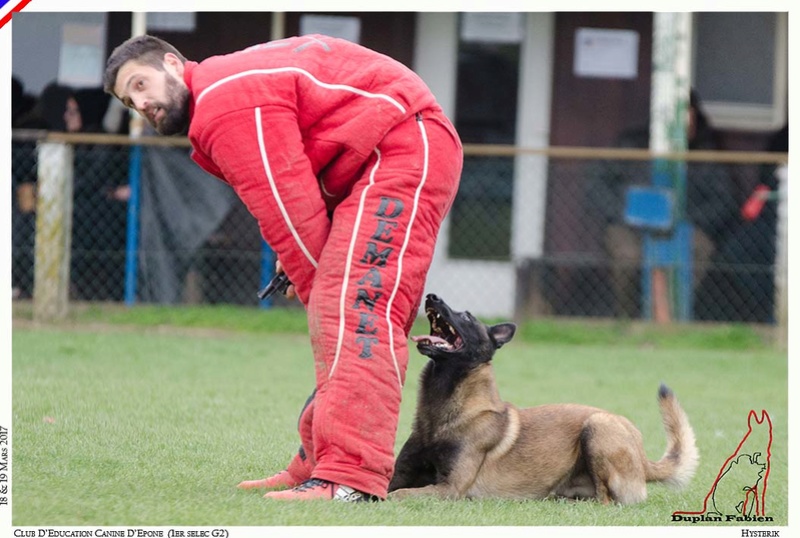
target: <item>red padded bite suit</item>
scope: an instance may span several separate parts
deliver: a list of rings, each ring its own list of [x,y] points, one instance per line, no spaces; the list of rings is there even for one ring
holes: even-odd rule
[[[294,459],[289,470],[342,484],[384,498],[393,469],[393,452],[401,393],[408,359],[407,334],[419,307],[439,228],[455,197],[462,165],[462,148],[456,132],[422,80],[399,62],[353,43],[316,34],[271,42],[227,55],[185,64],[184,79],[191,92],[189,135],[196,163],[231,185],[257,220],[263,237],[275,251],[306,309],[316,368],[316,397],[303,413],[299,429],[306,460]]]

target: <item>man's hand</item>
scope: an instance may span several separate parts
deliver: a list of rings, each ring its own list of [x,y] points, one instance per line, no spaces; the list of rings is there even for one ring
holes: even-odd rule
[[[296,297],[295,286],[291,283],[286,290],[284,294],[287,299],[293,299]],[[280,260],[276,261],[276,262],[276,270],[275,268],[276,275],[284,273]]]

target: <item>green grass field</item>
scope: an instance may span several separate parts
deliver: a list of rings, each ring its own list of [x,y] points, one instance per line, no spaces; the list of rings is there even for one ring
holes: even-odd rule
[[[16,317],[13,333],[13,526],[117,525],[126,526],[282,526],[287,525],[374,526],[476,526],[480,525],[667,526],[674,510],[698,510],[715,477],[747,429],[747,413],[752,409],[767,409],[774,425],[766,510],[776,525],[788,525],[787,400],[787,353],[767,346],[748,328],[717,327],[658,330],[617,325],[601,326],[551,322],[522,327],[517,338],[499,352],[494,363],[502,397],[523,407],[553,402],[578,402],[603,407],[627,416],[641,429],[649,458],[658,459],[666,444],[655,398],[661,380],[675,390],[694,426],[702,461],[689,488],[677,492],[659,484],[649,484],[649,500],[636,506],[605,506],[592,502],[445,501],[422,499],[364,505],[329,503],[269,503],[258,492],[237,490],[239,480],[262,477],[284,467],[297,448],[296,416],[314,385],[311,352],[299,314],[236,309],[138,309],[132,312],[86,310],[69,325],[38,327]],[[396,449],[410,432],[418,374],[426,359],[412,350]]]

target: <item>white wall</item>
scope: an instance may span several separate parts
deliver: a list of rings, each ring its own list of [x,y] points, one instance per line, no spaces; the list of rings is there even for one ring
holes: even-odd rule
[[[104,37],[106,25],[106,13],[58,13],[21,11],[13,15],[11,26],[12,36],[12,74],[21,81],[27,94],[38,95],[45,86],[58,78],[62,33],[62,24],[67,23],[102,24]]]
[[[432,91],[448,117],[454,117],[455,109],[457,62],[457,47],[458,41],[457,14],[449,11],[439,13],[418,13],[416,21],[416,38],[414,49],[413,69],[426,83]]]

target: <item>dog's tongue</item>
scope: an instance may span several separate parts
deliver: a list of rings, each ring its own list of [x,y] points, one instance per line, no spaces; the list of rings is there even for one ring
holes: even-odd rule
[[[421,342],[426,341],[431,344],[441,343],[442,344],[447,344],[446,340],[440,337],[432,335],[422,335],[420,336],[411,336],[411,340],[418,343]]]

